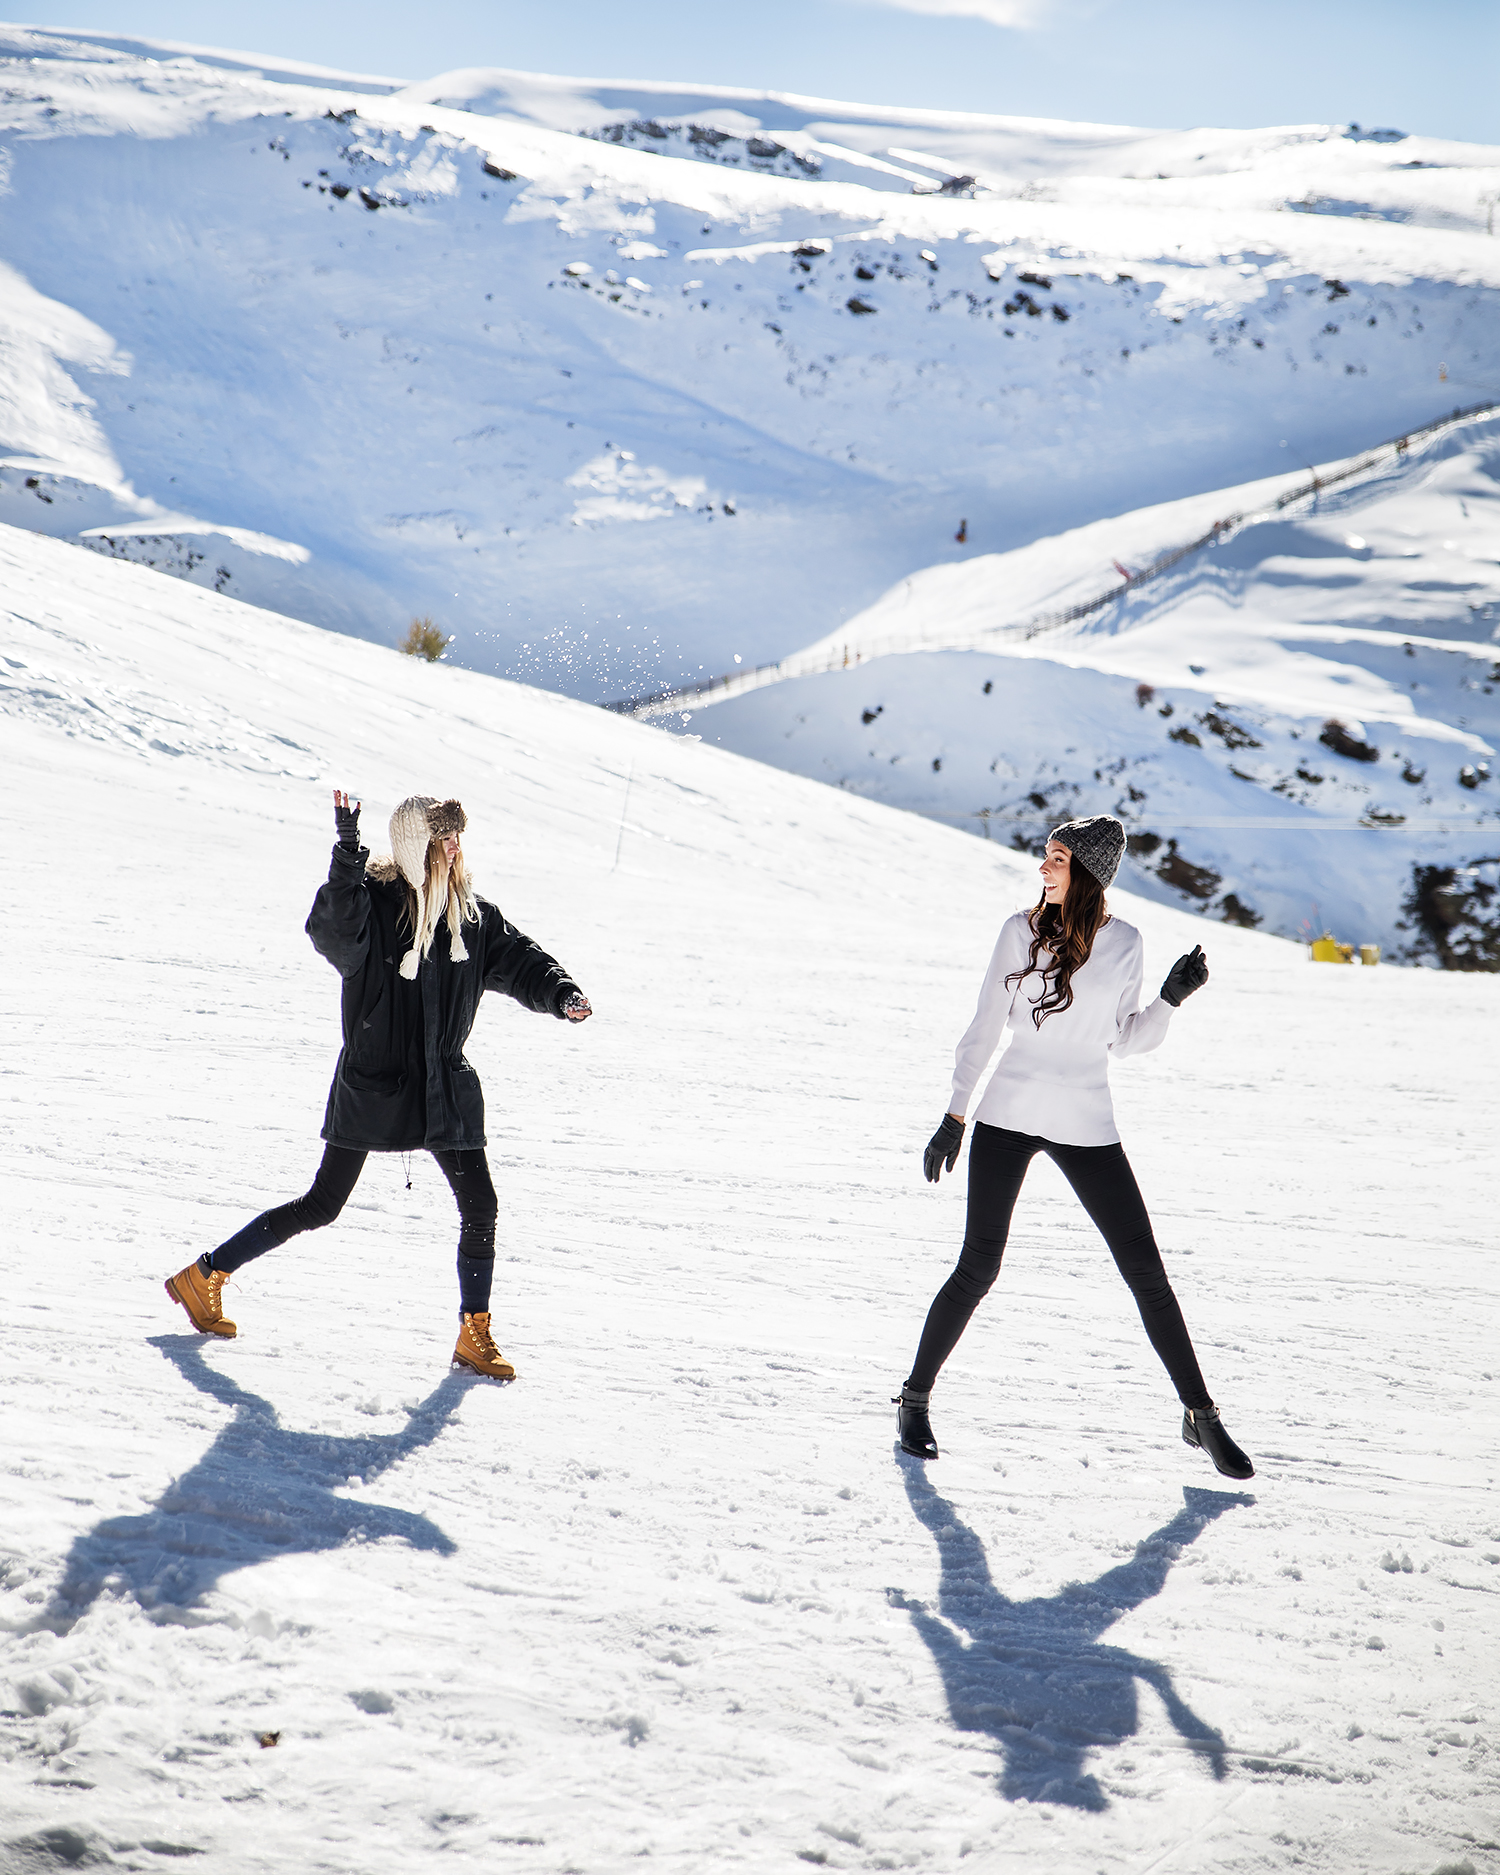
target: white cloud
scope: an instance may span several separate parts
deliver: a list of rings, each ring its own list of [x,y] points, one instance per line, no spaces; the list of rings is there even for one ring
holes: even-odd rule
[[[976,18],[1001,28],[1022,29],[1039,25],[1046,14],[1053,10],[1052,0],[874,0],[874,3],[924,15]]]

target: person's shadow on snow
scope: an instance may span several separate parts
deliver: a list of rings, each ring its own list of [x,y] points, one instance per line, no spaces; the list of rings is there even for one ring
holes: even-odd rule
[[[101,1593],[132,1597],[156,1620],[182,1621],[225,1574],[280,1556],[331,1550],[353,1541],[398,1537],[414,1548],[450,1555],[457,1545],[423,1515],[334,1495],[354,1477],[367,1487],[389,1468],[436,1440],[475,1377],[450,1373],[410,1414],[406,1427],[395,1434],[339,1437],[287,1430],[270,1404],[204,1361],[205,1342],[195,1335],[160,1335],[150,1340],[193,1386],[235,1411],[198,1462],[167,1486],[154,1508],[144,1514],[105,1519],[75,1540],[47,1614],[36,1623],[63,1633],[81,1619]]]
[[[1082,1766],[1089,1750],[1122,1743],[1137,1731],[1140,1720],[1137,1681],[1155,1690],[1184,1744],[1204,1757],[1216,1779],[1225,1776],[1226,1741],[1179,1697],[1166,1667],[1098,1639],[1123,1615],[1161,1592],[1175,1558],[1216,1518],[1232,1507],[1255,1502],[1244,1494],[1184,1488],[1185,1508],[1137,1546],[1134,1557],[1087,1583],[1068,1583],[1052,1597],[1013,1601],[994,1585],[983,1543],[934,1489],[923,1465],[902,1460],[905,1484],[914,1511],[936,1540],[942,1567],[937,1612],[895,1589],[886,1591],[892,1604],[908,1613],[942,1674],[952,1720],[960,1730],[990,1734],[1005,1753],[999,1784],[1003,1795],[1100,1811],[1109,1806],[1105,1793]]]

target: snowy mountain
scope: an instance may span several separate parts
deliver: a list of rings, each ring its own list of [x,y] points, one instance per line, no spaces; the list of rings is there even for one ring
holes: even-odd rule
[[[445,1869],[827,1869],[1403,1871],[1484,1867],[1497,1801],[1492,1314],[1492,978],[1309,965],[1299,947],[1116,892],[1115,910],[1142,927],[1152,979],[1204,937],[1212,981],[1175,1016],[1166,1047],[1114,1074],[1119,1119],[1213,1386],[1259,1475],[1232,1491],[1179,1441],[1174,1403],[1104,1250],[1050,1166],[1030,1177],[1001,1283],[943,1377],[936,1467],[893,1458],[892,1392],[964,1227],[962,1178],[925,1187],[918,1167],[999,921],[1035,890],[1033,862],[929,822],[548,693],[396,654],[21,530],[0,527],[0,779],[8,876],[43,879],[1,990],[0,1869],[148,1870],[185,1859],[228,1875]],[[231,1289],[240,1338],[205,1346],[162,1295],[161,1277],[308,1178],[338,1037],[337,983],[301,931],[329,853],[333,785],[362,793],[371,841],[411,787],[461,794],[480,886],[578,973],[598,1012],[580,1031],[487,999],[469,1051],[484,1079],[503,1226],[496,1304],[520,1381],[504,1390],[451,1377],[453,1205],[430,1161],[374,1160],[338,1224],[249,1267]]]
[[[924,569],[806,652],[650,708],[665,722],[744,753],[1039,853],[1051,826],[1075,813],[1117,813],[1131,830],[1127,875],[1136,889],[1232,923],[1384,944],[1388,953],[1459,968],[1500,969],[1500,763],[1500,418],[1453,421],[1397,450],[1139,511],[1015,550]]]
[[[1499,152],[1358,126],[1175,132],[863,107],[756,93],[465,71],[409,84],[142,41],[13,27],[4,30],[0,307],[0,517],[387,643],[418,613],[459,634],[451,656],[602,701],[786,654],[838,628],[918,567],[1013,549],[1098,520],[1345,454],[1496,393]]]

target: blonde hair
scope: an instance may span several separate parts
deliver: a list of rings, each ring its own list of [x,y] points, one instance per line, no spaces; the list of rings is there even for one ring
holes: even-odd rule
[[[466,961],[468,953],[460,929],[466,922],[480,923],[480,910],[474,887],[465,867],[461,844],[449,866],[442,836],[429,839],[426,856],[424,890],[421,901],[408,881],[407,894],[407,921],[413,933],[413,948],[424,960],[429,954],[439,923],[446,918],[450,936],[450,952],[453,962]]]

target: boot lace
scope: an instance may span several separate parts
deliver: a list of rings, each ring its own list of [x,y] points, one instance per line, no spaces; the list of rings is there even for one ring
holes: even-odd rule
[[[222,1317],[222,1290],[228,1274],[214,1269],[207,1277],[210,1310],[215,1319]]]
[[[466,1325],[480,1357],[488,1362],[500,1362],[501,1356],[489,1330],[490,1316],[486,1313],[470,1315],[467,1319]]]

